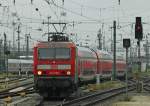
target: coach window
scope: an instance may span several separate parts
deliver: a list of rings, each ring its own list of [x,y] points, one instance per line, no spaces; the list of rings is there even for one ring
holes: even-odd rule
[[[105,54],[102,53],[102,59],[104,59],[105,61],[106,57]]]

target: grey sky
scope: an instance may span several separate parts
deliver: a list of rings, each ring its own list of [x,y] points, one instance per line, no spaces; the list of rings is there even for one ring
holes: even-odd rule
[[[140,16],[142,17],[142,21],[149,23],[150,17],[150,11],[149,13],[150,8],[149,3],[150,5],[150,0],[120,0],[122,4],[118,5],[118,0],[64,0],[64,6],[65,10],[59,7],[62,7],[62,0],[53,0],[56,5],[58,5],[58,7],[52,4],[52,0],[33,0],[33,4],[30,3],[30,0],[16,0],[16,3],[14,7],[13,0],[1,0],[0,2],[2,5],[0,8],[1,22],[8,23],[10,27],[11,28],[1,27],[1,33],[2,35],[4,31],[8,33],[9,39],[12,38],[12,28],[11,24],[13,19],[12,15],[11,17],[12,12],[17,12],[18,17],[22,20],[19,21],[22,23],[22,35],[20,36],[24,37],[25,33],[29,33],[30,32],[33,39],[38,40],[45,40],[48,36],[42,37],[42,34],[46,32],[47,30],[47,25],[42,25],[43,20],[46,21],[48,16],[51,16],[51,21],[56,20],[54,21],[63,20],[70,22],[74,22],[74,27],[68,25],[67,30],[66,30],[68,34],[73,33],[77,33],[79,40],[82,39],[86,39],[86,36],[89,35],[89,39],[91,40],[91,44],[95,44],[96,39],[96,35],[99,29],[102,28],[102,23],[103,25],[103,33],[105,37],[106,42],[110,42],[111,34],[110,26],[111,27],[114,19],[115,21],[116,19],[118,27],[121,26],[122,28],[117,30],[118,38],[119,40],[120,38],[119,34],[120,35],[121,33],[123,37],[127,37],[134,38],[134,29],[131,29],[131,25],[135,22],[135,18],[136,16]],[[147,24],[145,25],[144,26],[144,32],[145,34],[149,32],[149,25]],[[60,17],[60,13],[63,11],[67,13],[66,17]],[[8,9],[7,13],[3,6],[9,6],[9,11]],[[37,29],[38,28],[42,28],[44,30],[41,32],[33,29]],[[50,5],[49,5],[44,1],[50,1]],[[39,9],[39,11],[35,11],[35,7]],[[51,26],[50,30],[53,31],[53,29]],[[14,19],[17,21],[16,17]]]

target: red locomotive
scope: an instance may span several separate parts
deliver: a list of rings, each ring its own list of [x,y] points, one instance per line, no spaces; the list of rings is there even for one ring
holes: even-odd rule
[[[111,78],[112,68],[112,57],[109,53],[98,50],[82,47],[77,47],[73,42],[65,41],[50,41],[46,42],[40,42],[35,45],[34,50],[34,64],[33,71],[34,75],[35,87],[41,94],[48,94],[51,96],[64,96],[68,95],[77,90],[79,85],[84,82],[93,81],[96,79],[96,74],[100,74],[102,78]],[[118,61],[117,62],[117,75],[123,76],[124,75],[125,65],[126,65],[124,61],[120,60]]]

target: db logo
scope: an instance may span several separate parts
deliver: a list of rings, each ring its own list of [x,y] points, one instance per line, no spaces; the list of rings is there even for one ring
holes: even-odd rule
[[[57,62],[54,61],[51,63],[55,64]]]

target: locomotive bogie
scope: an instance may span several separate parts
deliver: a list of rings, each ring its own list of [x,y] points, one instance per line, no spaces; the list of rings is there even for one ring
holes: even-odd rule
[[[53,96],[55,97],[60,96],[58,97],[63,97],[67,96],[77,90],[77,85],[76,85],[71,77],[54,77],[40,76],[41,77],[37,76],[33,76],[35,77],[34,79],[35,87],[38,91],[40,94],[45,92],[45,91],[47,92],[49,96]]]
[[[48,87],[49,88],[53,87],[60,88],[65,88],[66,86],[66,88],[71,86],[72,84],[73,86],[73,82],[74,82],[72,78],[70,77],[54,77],[42,76],[38,77],[40,76],[33,76],[35,77],[34,80],[36,84],[36,85],[38,88],[42,88],[43,86],[43,88]]]

